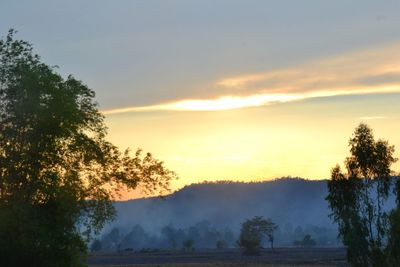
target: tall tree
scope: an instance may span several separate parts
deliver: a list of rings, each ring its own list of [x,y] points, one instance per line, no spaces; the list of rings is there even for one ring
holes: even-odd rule
[[[386,266],[388,262],[387,248],[389,242],[394,236],[388,235],[391,227],[388,220],[390,212],[385,205],[389,197],[394,178],[390,166],[398,160],[394,157],[394,147],[389,145],[387,141],[381,140],[375,141],[371,128],[364,124],[359,124],[349,142],[351,155],[347,157],[345,162],[347,173],[343,173],[338,165],[332,169],[331,179],[328,183],[329,194],[327,197],[334,221],[338,223],[339,235],[348,249],[348,260],[354,266]]]
[[[166,169],[163,163],[153,158],[151,154],[142,155],[139,149],[132,158],[128,150],[122,153],[112,144],[105,139],[107,133],[103,115],[98,110],[93,91],[80,81],[71,76],[64,79],[52,68],[40,61],[40,57],[32,52],[32,46],[28,43],[14,38],[15,31],[10,30],[7,36],[0,41],[0,266],[82,266],[87,248],[87,243],[92,233],[100,230],[105,223],[116,215],[111,200],[123,189],[131,189],[141,186],[149,192],[168,189],[169,181],[175,177],[174,173]]]

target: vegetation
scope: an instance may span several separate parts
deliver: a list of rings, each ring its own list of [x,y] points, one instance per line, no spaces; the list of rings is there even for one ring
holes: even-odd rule
[[[345,162],[347,173],[343,173],[338,165],[332,169],[331,179],[328,184],[329,195],[327,196],[334,221],[338,223],[339,235],[348,249],[347,259],[354,266],[400,266],[399,256],[399,241],[400,237],[399,226],[399,203],[400,193],[399,189],[400,181],[394,176],[390,166],[398,160],[394,157],[394,147],[389,145],[387,141],[381,140],[375,141],[371,128],[364,124],[359,124],[349,142],[350,148],[350,155]],[[396,195],[397,203],[395,209],[388,208],[388,201],[392,192]]]
[[[305,235],[303,239],[302,240],[298,240],[294,241],[294,245],[296,246],[303,247],[312,247],[316,246],[316,241],[310,237],[312,236],[310,235]]]
[[[194,243],[192,239],[187,239],[183,241],[182,246],[183,250],[188,252],[189,251],[194,251]]]
[[[217,240],[216,244],[216,248],[218,249],[222,249],[226,248],[226,244],[224,240]]]
[[[24,41],[14,39],[14,31],[10,30],[6,38],[0,40],[0,256],[0,266],[81,266],[87,249],[87,244],[92,234],[98,232],[108,220],[113,219],[115,212],[110,200],[124,189],[131,189],[141,186],[147,192],[163,191],[168,189],[169,181],[175,177],[174,173],[166,169],[163,163],[153,158],[151,154],[142,155],[141,149],[131,158],[129,151],[122,153],[112,144],[105,139],[107,133],[103,115],[99,111],[94,99],[95,93],[80,81],[70,75],[65,79],[55,72],[55,68],[42,63],[38,55],[33,54],[31,45]]]
[[[102,251],[112,251],[123,250],[130,248],[136,251],[140,251],[143,249],[181,250],[188,251],[193,250],[196,248],[214,248],[217,246],[223,246],[219,248],[233,247],[234,243],[234,234],[229,228],[221,229],[212,228],[207,221],[203,221],[186,228],[176,228],[171,225],[164,226],[160,231],[151,233],[144,230],[143,227],[137,224],[133,226],[132,231],[124,232],[118,228],[114,228],[100,238]]]
[[[253,218],[246,220],[242,225],[240,234],[239,239],[237,243],[240,247],[244,248],[244,255],[258,255],[262,246],[262,237],[268,237],[271,243],[271,247],[273,248],[273,234],[277,227],[270,219],[265,219],[261,216],[257,216]]]

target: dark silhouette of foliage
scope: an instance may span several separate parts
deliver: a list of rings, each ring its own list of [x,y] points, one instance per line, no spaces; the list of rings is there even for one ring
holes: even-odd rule
[[[389,226],[388,241],[388,245],[387,249],[389,265],[392,266],[400,266],[400,180],[398,176],[395,182],[395,186],[394,191],[396,195],[396,207],[390,212],[389,217],[389,222],[390,228]]]
[[[191,239],[187,239],[183,241],[182,244],[182,249],[187,252],[192,251],[194,251],[194,241]]]
[[[121,228],[113,228],[102,236],[101,241],[101,250],[105,252],[113,252],[121,250],[123,251],[129,248],[139,251],[143,249],[148,249],[177,250],[182,245],[182,250],[187,250],[188,240],[191,240],[191,244],[192,248],[215,248],[218,244],[224,248],[233,247],[235,238],[234,234],[230,228],[218,229],[210,226],[209,222],[203,221],[186,228],[176,228],[172,225],[163,226],[159,231],[161,232],[148,232],[141,226],[136,224],[130,231],[126,232]]]
[[[274,232],[277,230],[278,226],[274,223],[273,223],[271,219],[267,219],[268,228],[268,232],[266,233],[268,240],[270,243],[271,249],[275,248],[274,247]]]
[[[303,247],[312,247],[316,246],[316,241],[310,237],[312,236],[310,235],[305,235],[303,239],[302,240],[298,240],[294,241],[294,245],[296,246]]]
[[[261,216],[257,216],[242,223],[239,239],[237,243],[239,247],[244,248],[244,255],[259,255],[260,251],[262,247],[262,238],[265,237],[273,236],[273,232],[278,228],[270,219],[265,219]]]
[[[332,212],[331,216],[338,225],[339,231],[339,236],[348,249],[348,260],[354,266],[393,266],[390,252],[392,250],[392,257],[399,238],[400,232],[395,230],[398,225],[396,210],[391,212],[384,208],[388,199],[393,180],[391,166],[398,159],[394,158],[394,147],[389,145],[387,141],[381,140],[375,141],[371,128],[364,124],[359,124],[349,142],[351,155],[345,161],[347,173],[343,173],[338,165],[332,169],[331,179],[328,183],[329,192],[327,199]]]
[[[0,40],[0,256],[0,266],[79,266],[83,264],[90,236],[100,230],[107,221],[114,218],[115,211],[110,200],[123,189],[131,189],[141,186],[146,192],[154,192],[168,189],[169,181],[176,176],[164,167],[163,163],[153,158],[151,154],[142,155],[139,149],[132,158],[128,150],[122,153],[112,144],[105,139],[107,133],[103,115],[98,110],[94,97],[95,93],[80,81],[69,75],[66,79],[57,74],[54,68],[42,63],[38,55],[33,54],[31,45],[24,41],[14,39],[15,31],[10,30],[7,36]]]
[[[104,235],[103,236],[101,240],[102,244],[102,248],[106,250],[113,250],[117,248],[121,238],[120,230],[117,228],[113,228],[111,231]]]
[[[135,250],[138,250],[145,247],[149,244],[151,239],[150,237],[140,225],[135,225],[129,233],[123,237],[119,245],[121,249],[131,248]]]
[[[216,244],[216,248],[218,249],[222,249],[226,248],[226,244],[224,240],[217,240]]]
[[[177,248],[177,231],[173,226],[169,225],[164,227],[163,227],[161,231],[162,234],[169,245],[170,248],[174,250]]]

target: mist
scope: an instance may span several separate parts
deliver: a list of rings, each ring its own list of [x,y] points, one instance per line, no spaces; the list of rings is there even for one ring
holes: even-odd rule
[[[317,246],[342,246],[337,237],[337,228],[329,216],[330,211],[326,199],[327,193],[327,180],[321,180],[315,181],[298,178],[282,178],[271,181],[246,183],[225,181],[221,182],[194,184],[187,186],[176,192],[163,198],[156,197],[114,202],[117,212],[117,219],[106,226],[98,239],[102,241],[104,250],[157,248],[172,249],[182,248],[184,240],[192,240],[194,248],[216,248],[218,240],[225,247],[235,247],[241,224],[244,220],[257,216],[261,216],[272,219],[278,226],[275,236],[275,245],[280,246],[292,246],[306,235],[310,235],[316,242]],[[266,240],[263,245],[268,246]]]

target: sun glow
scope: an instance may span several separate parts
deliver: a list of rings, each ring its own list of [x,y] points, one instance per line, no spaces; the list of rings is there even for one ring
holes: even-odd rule
[[[320,97],[328,97],[344,95],[369,94],[378,93],[393,93],[400,92],[400,85],[394,85],[390,86],[385,86],[369,87],[365,88],[361,87],[347,88],[331,90],[305,92],[296,94],[260,94],[240,97],[228,96],[215,99],[201,100],[184,100],[170,103],[140,107],[132,107],[107,110],[103,111],[103,114],[109,115],[132,112],[161,111],[214,111],[229,110],[250,107],[256,107],[288,102],[296,101]]]
[[[254,95],[243,97],[239,97],[227,96],[216,99],[202,100],[184,100],[176,102],[151,106],[126,108],[109,110],[103,111],[103,114],[107,115],[130,112],[165,110],[186,111],[215,111],[235,109],[247,107],[256,107],[276,103],[280,103],[297,100],[302,98],[301,95],[281,94],[267,94],[263,95]]]

